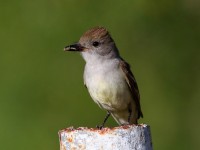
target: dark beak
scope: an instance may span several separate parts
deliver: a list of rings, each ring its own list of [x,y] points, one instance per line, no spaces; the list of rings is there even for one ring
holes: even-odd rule
[[[64,51],[83,51],[84,49],[85,48],[78,43],[75,43],[75,44],[67,46],[64,48]]]

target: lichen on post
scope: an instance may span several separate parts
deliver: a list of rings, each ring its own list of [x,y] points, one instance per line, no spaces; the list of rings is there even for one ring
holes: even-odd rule
[[[140,124],[138,125],[126,125],[112,128],[108,128],[106,127],[102,129],[81,127],[76,129],[72,127],[67,128],[59,131],[60,145],[60,150],[152,150],[152,143],[151,139],[150,128],[148,125],[144,124]]]

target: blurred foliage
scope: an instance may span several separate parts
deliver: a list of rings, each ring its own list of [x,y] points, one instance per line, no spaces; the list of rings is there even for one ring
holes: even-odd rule
[[[43,0],[27,1],[28,0],[9,1],[1,0],[0,11],[0,40],[1,44],[0,57],[0,121],[0,149],[15,150],[27,149],[32,150],[51,150],[59,149],[59,144],[57,132],[61,129],[72,125],[76,127],[83,126],[93,127],[102,122],[106,112],[100,109],[91,99],[87,91],[83,85],[82,77],[84,65],[83,59],[76,53],[63,53],[63,47],[78,40],[82,33],[94,26],[105,26],[111,33],[118,47],[123,58],[129,62],[135,75],[140,88],[142,108],[144,115],[144,119],[140,119],[140,123],[148,123],[151,127],[154,149],[163,150],[176,149],[176,150],[199,149],[200,120],[198,116],[200,112],[200,66],[200,2],[196,0],[179,0],[175,1],[169,0],[158,1],[158,0],[149,1],[145,0],[135,1],[109,1],[105,0],[97,1],[88,0],[82,1],[62,0],[52,1]],[[111,117],[106,126],[117,126]]]

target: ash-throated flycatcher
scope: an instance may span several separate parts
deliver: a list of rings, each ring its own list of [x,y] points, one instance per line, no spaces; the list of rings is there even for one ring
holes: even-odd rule
[[[110,113],[119,125],[132,124],[137,124],[138,119],[143,116],[140,105],[140,97],[138,87],[135,79],[130,69],[130,65],[120,57],[119,52],[114,41],[107,30],[103,27],[94,27],[83,34],[80,39],[79,42],[64,48],[64,51],[76,51],[81,52],[83,57],[86,62],[84,73],[84,83],[88,90],[90,95],[96,104],[97,103],[101,109],[102,108],[106,110],[107,114],[102,125],[100,127],[102,128],[110,115]]]

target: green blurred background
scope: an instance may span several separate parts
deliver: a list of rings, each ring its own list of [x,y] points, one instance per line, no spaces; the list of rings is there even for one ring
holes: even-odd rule
[[[151,1],[145,0],[112,1],[104,0],[99,1],[85,0],[81,1],[73,0],[37,0],[33,1],[21,0],[13,0],[9,1],[1,0],[0,9],[0,123],[0,150],[9,150],[13,149],[18,150],[59,150],[59,141],[57,133],[59,130],[72,125],[76,127],[83,126],[93,127],[102,122],[106,112],[100,109],[91,99],[83,84],[83,76],[84,61],[78,53],[63,53],[63,47],[74,42],[78,41],[80,36],[88,29],[94,26],[105,26],[111,33],[118,47],[123,58],[129,62],[137,80],[141,95],[141,101],[144,118],[139,121],[150,125],[152,134],[154,150],[164,150],[175,149],[177,150],[200,149],[200,118],[198,117],[200,113],[200,47],[200,1],[196,0],[179,0],[175,1],[171,0],[155,0]],[[111,117],[106,126],[117,126]]]

